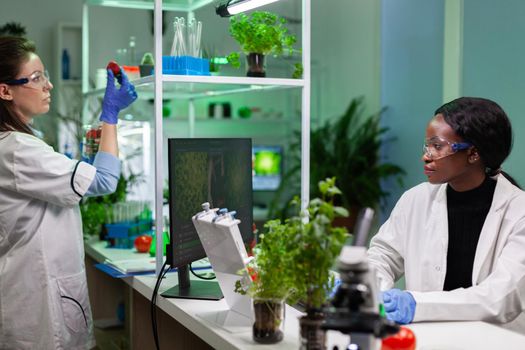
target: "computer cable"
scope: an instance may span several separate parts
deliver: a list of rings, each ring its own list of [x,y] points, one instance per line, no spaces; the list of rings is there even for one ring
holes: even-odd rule
[[[156,317],[156,305],[158,292],[160,288],[161,283],[166,274],[170,269],[168,265],[167,260],[163,265],[160,271],[159,276],[156,282],[153,292],[151,300],[151,315],[153,335],[155,343],[156,349],[158,350],[160,349],[159,342],[157,326]]]
[[[189,269],[192,274],[196,277],[203,280],[212,280],[216,278],[216,277],[215,273],[211,272],[207,272],[202,274],[198,274],[193,270],[191,262],[189,265]]]

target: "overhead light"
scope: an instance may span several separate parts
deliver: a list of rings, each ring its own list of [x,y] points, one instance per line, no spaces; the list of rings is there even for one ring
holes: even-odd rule
[[[216,8],[216,13],[222,17],[227,17],[253,9],[262,6],[278,1],[279,0],[229,0],[225,3],[220,5]]]

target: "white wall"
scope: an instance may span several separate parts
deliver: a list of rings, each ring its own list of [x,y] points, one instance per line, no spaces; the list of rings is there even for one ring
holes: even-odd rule
[[[35,41],[39,55],[48,69],[53,65],[54,55],[54,45],[55,29],[58,22],[75,22],[80,23],[81,19],[81,10],[82,0],[2,0],[0,15],[0,25],[13,21],[18,22],[26,27],[28,37]]]

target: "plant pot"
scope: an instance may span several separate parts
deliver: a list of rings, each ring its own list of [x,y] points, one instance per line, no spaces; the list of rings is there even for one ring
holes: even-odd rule
[[[255,53],[250,53],[246,56],[247,60],[247,76],[250,77],[264,77],[266,76],[265,69],[265,57],[263,54]]]
[[[266,299],[254,298],[252,304],[255,320],[252,330],[252,333],[254,341],[263,344],[272,344],[280,342],[284,336],[285,304],[283,300],[275,299]]]
[[[153,74],[154,65],[144,64],[146,65],[141,64],[140,66],[139,64],[140,76],[143,77],[148,76]]]
[[[324,315],[318,313],[305,315],[299,318],[300,328],[300,350],[325,350],[325,331],[321,327],[324,321]]]

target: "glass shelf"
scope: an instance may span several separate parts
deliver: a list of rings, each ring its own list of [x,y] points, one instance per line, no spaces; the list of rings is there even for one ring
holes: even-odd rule
[[[154,0],[86,0],[86,5],[96,6],[115,7],[135,9],[148,9],[152,10],[154,7]],[[214,0],[162,0],[162,6],[163,10],[176,11],[181,11],[185,12],[194,11],[209,4],[214,2]]]
[[[304,79],[264,78],[235,77],[217,76],[201,76],[163,75],[163,98],[197,99],[248,92],[263,91],[298,88],[304,86]],[[132,81],[141,99],[150,99],[154,98],[154,76],[149,76]],[[105,89],[97,89],[89,92],[84,96],[103,95]]]

